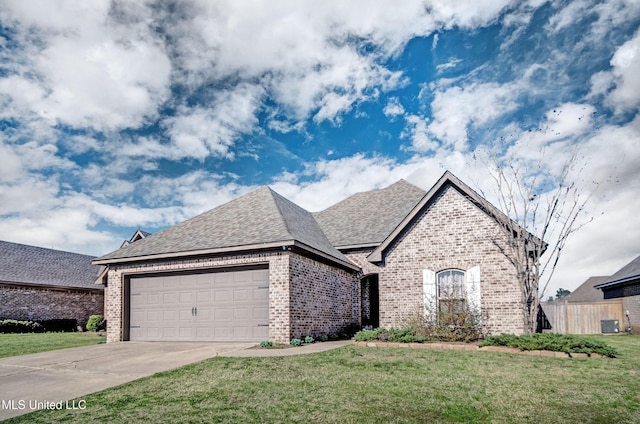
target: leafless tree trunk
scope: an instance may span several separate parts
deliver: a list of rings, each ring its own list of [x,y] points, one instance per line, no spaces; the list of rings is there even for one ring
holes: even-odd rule
[[[536,331],[537,318],[540,296],[544,294],[553,275],[568,238],[593,219],[581,220],[585,206],[595,191],[584,194],[575,180],[580,173],[577,150],[573,150],[557,175],[551,177],[544,166],[544,155],[532,166],[527,167],[520,162],[513,161],[493,155],[486,165],[490,171],[496,190],[497,206],[505,215],[496,217],[500,229],[494,240],[495,244],[513,265],[522,290],[523,318],[526,331],[531,334]]]

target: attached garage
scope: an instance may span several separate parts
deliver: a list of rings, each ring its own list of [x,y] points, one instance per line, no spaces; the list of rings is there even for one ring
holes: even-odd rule
[[[224,270],[202,273],[164,274],[130,276],[128,284],[129,322],[129,341],[228,341],[257,342],[269,339],[269,269],[262,269]]]

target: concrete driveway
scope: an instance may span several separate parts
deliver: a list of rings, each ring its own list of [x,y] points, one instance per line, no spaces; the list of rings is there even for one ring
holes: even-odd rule
[[[217,343],[123,342],[59,350],[0,359],[0,420],[28,413],[34,410],[50,407],[52,402],[64,408],[83,407],[87,404],[66,401],[160,372],[173,369],[219,355],[227,355],[246,349],[256,344],[250,343]]]

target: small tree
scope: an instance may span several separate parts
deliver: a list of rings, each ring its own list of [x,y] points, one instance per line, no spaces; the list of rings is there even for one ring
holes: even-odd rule
[[[499,229],[493,240],[495,245],[513,265],[522,291],[524,325],[528,334],[536,331],[539,297],[543,295],[552,277],[568,238],[591,220],[579,221],[585,206],[595,191],[584,194],[576,180],[580,172],[577,149],[573,149],[557,173],[550,172],[544,161],[544,151],[536,161],[525,160],[510,153],[503,155],[491,154],[487,167],[495,185],[497,207],[504,213],[499,213],[495,216]]]
[[[565,297],[570,294],[571,294],[571,291],[561,288],[557,289],[555,299],[555,300],[559,300]]]

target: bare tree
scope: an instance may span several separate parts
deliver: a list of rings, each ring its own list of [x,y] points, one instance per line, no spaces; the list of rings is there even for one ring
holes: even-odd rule
[[[533,334],[536,330],[539,300],[544,294],[553,275],[568,238],[594,218],[582,220],[585,207],[598,185],[595,183],[594,189],[585,194],[577,180],[582,171],[577,149],[574,148],[555,175],[549,172],[543,153],[537,161],[524,162],[511,157],[491,155],[486,165],[495,184],[497,207],[506,215],[495,216],[500,228],[493,242],[513,265],[522,290],[523,310],[523,318],[526,331]]]

